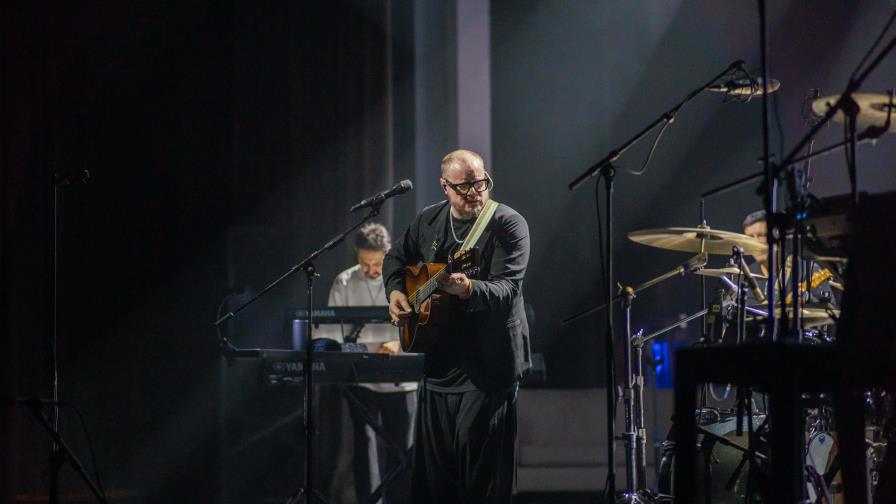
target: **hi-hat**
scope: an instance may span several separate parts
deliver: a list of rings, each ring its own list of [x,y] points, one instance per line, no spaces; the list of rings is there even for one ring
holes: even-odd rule
[[[740,246],[747,255],[763,254],[767,253],[767,245],[764,241],[740,234],[700,227],[702,228],[664,228],[635,231],[628,234],[629,239],[641,244],[668,250],[696,253],[705,252],[710,254],[731,255],[733,246]]]
[[[864,129],[870,126],[884,127],[889,113],[892,116],[888,131],[896,131],[896,98],[893,106],[889,95],[885,94],[861,93],[853,93],[852,98],[860,108],[856,120],[857,129]],[[841,95],[832,95],[816,99],[812,103],[812,111],[819,116],[823,116],[839,99]],[[845,123],[845,116],[842,110],[838,110],[833,117],[833,122]]]

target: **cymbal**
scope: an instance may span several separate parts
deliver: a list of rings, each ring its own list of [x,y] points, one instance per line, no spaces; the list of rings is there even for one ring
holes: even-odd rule
[[[870,126],[876,126],[883,127],[887,120],[888,112],[893,113],[889,131],[896,131],[896,98],[892,107],[890,103],[890,97],[886,94],[860,93],[853,93],[852,97],[859,107],[859,112],[856,119],[857,128],[864,129]],[[820,117],[827,113],[828,109],[836,103],[841,95],[831,95],[817,99],[812,102],[812,111]],[[841,109],[832,118],[834,122],[841,123],[845,122],[845,116]]]
[[[833,324],[835,321],[831,314],[838,319],[840,315],[840,310],[828,308],[809,306],[804,306],[801,311],[804,327],[809,328]],[[755,314],[747,313],[745,316],[746,320],[752,320],[766,318]],[[788,318],[792,318],[793,312],[793,308],[788,306],[787,311]],[[767,305],[758,305],[751,307],[767,311]],[[775,311],[775,317],[780,319],[781,313],[780,306]]]
[[[641,244],[662,249],[695,253],[700,253],[701,249],[709,254],[730,255],[734,245],[742,247],[745,253],[751,255],[758,253],[765,254],[767,250],[767,244],[763,241],[742,234],[705,228],[677,228],[676,227],[634,231],[628,234],[629,239]]]
[[[741,274],[740,268],[730,266],[716,269],[708,268],[704,268],[693,272],[698,275],[713,277],[719,277],[727,275],[737,275]],[[768,278],[764,275],[753,273],[753,277],[760,279],[765,279]]]

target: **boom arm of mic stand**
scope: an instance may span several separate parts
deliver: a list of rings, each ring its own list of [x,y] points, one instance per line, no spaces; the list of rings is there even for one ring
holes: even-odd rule
[[[568,184],[569,190],[574,190],[586,180],[596,175],[602,170],[614,162],[631,147],[639,141],[658,125],[664,122],[671,122],[682,106],[705,90],[715,82],[727,74],[744,64],[743,60],[739,60],[734,62],[723,71],[715,76],[705,84],[693,90],[680,102],[659,117],[623,144],[618,148],[612,151],[605,157],[592,166]]]
[[[380,213],[381,204],[372,207],[367,215],[348,229],[335,237],[297,264],[293,266],[285,273],[269,284],[251,298],[235,309],[226,313],[213,324],[217,327],[231,319],[269,291],[278,285],[284,280],[290,276],[310,265],[320,256],[325,252],[333,248],[340,243],[352,232]],[[222,346],[226,352],[239,350],[223,337]]]
[[[701,194],[701,198],[707,198],[721,194],[740,187],[751,182],[756,181],[764,177],[764,171],[760,171],[755,173],[713,189]],[[797,157],[790,161],[787,165],[795,165],[814,158],[823,156],[842,149],[849,144],[852,140],[845,140],[820,149],[816,150],[809,154]],[[875,126],[871,126],[857,136],[857,144],[874,143],[886,130],[879,129]]]
[[[673,277],[698,270],[705,266],[708,260],[708,255],[705,253],[700,253],[674,269],[651,279],[633,288],[633,294],[637,293]],[[623,292],[613,297],[611,302],[588,308],[561,321],[563,325],[570,323],[584,316],[605,308],[611,303],[614,304],[626,297]]]
[[[842,148],[848,144],[849,140],[818,150],[811,154],[800,156],[798,155],[810,140],[814,138],[818,131],[832,119],[837,112],[841,110],[848,101],[843,98],[850,95],[858,89],[871,73],[880,63],[896,46],[896,37],[894,37],[863,73],[858,77],[851,80],[835,104],[829,108],[825,114],[805,135],[784,159],[777,169],[802,162],[831,152]],[[763,177],[765,172],[760,172],[735,181],[702,194],[701,197],[705,198],[722,193]],[[882,135],[887,130],[878,130],[872,125],[856,138],[857,144],[872,141]]]

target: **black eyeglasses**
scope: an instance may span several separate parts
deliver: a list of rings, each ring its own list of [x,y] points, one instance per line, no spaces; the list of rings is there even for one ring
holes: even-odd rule
[[[475,190],[478,194],[491,188],[492,184],[491,178],[486,173],[486,178],[473,181],[458,183],[454,184],[449,182],[443,178],[445,185],[452,188],[457,194],[465,195],[469,193],[471,189]]]

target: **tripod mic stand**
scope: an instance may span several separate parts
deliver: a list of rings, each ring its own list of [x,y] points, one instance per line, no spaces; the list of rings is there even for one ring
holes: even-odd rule
[[[312,409],[313,405],[313,350],[312,343],[313,321],[313,280],[318,276],[313,262],[324,253],[340,244],[348,235],[380,213],[382,201],[370,206],[370,211],[365,217],[345,231],[333,238],[260,291],[240,306],[219,318],[214,324],[219,330],[219,344],[225,357],[230,362],[239,349],[233,346],[220,331],[221,325],[233,317],[290,276],[301,270],[306,274],[308,319],[304,342],[305,357],[303,365],[303,407],[304,411],[303,420],[305,448],[304,454],[305,474],[304,486],[287,499],[286,504],[295,504],[302,502],[309,504],[316,498],[319,502],[327,502],[322,495],[314,490],[312,457],[314,428]]]
[[[605,179],[606,207],[606,226],[607,240],[605,244],[604,257],[606,262],[605,287],[608,303],[612,302],[614,298],[613,265],[613,181],[617,170],[612,163],[616,161],[629,149],[660,124],[664,124],[664,128],[670,124],[683,106],[721,78],[740,68],[743,62],[738,60],[703,85],[693,90],[681,101],[619,147],[615,149],[568,184],[568,189],[573,190],[592,177],[601,176]],[[614,333],[612,311],[608,309],[604,333],[605,361],[607,388],[607,430],[608,470],[604,497],[607,501],[615,496],[615,437],[616,385],[613,352],[613,345]],[[596,197],[600,193],[599,185],[595,185]]]

